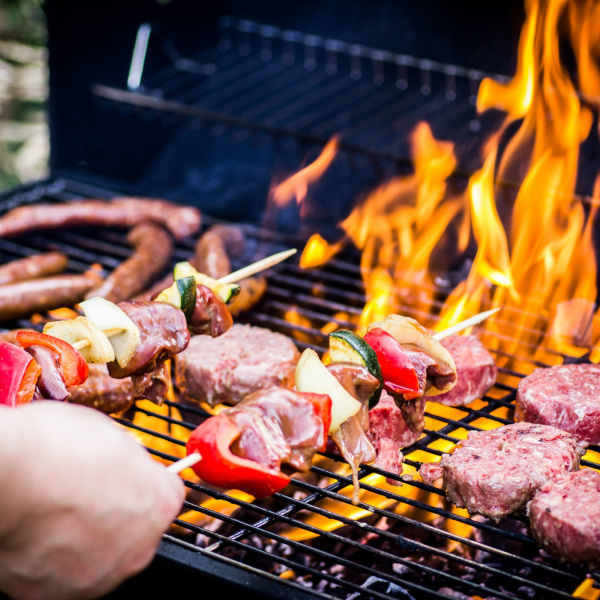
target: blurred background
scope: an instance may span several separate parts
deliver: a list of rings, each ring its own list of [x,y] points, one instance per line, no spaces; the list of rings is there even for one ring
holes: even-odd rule
[[[49,148],[45,105],[48,85],[45,24],[41,0],[0,0],[0,192],[19,183],[46,176]]]

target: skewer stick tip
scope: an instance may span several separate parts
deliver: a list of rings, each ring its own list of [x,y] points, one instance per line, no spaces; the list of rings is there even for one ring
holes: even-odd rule
[[[439,341],[463,330],[478,324],[482,322],[499,311],[501,307],[497,307],[477,314],[442,331],[438,332],[433,335],[434,339]]]
[[[179,473],[187,468],[191,467],[200,461],[203,457],[197,452],[193,452],[188,456],[173,463],[167,467],[167,470],[174,473]]]

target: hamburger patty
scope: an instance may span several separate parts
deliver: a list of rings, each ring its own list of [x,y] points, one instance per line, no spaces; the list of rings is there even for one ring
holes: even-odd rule
[[[478,513],[497,520],[523,507],[536,491],[549,480],[579,467],[579,460],[585,449],[569,434],[550,426],[526,423],[515,423],[491,431],[470,432],[467,439],[459,443],[452,454],[447,454],[442,457],[439,467],[448,498],[458,506],[467,508],[470,513]],[[436,470],[424,464],[420,473],[427,482],[436,479]]]
[[[440,342],[451,354],[457,368],[457,384],[449,391],[440,395],[428,397],[429,400],[451,406],[460,406],[468,404],[474,400],[483,396],[495,383],[497,374],[497,367],[492,356],[475,335],[454,335],[444,339]]]
[[[235,405],[247,395],[261,389],[277,386],[289,386],[293,384],[295,367],[299,357],[299,353],[293,341],[285,335],[263,328],[239,324],[235,324],[225,333],[215,338],[205,335],[193,336],[187,348],[175,358],[176,382],[185,399],[196,401],[205,401],[212,406],[218,403]]]
[[[588,562],[598,566],[600,562],[600,473],[589,469],[582,470],[565,474],[546,484],[536,493],[533,499],[528,505],[528,512],[531,523],[531,529],[538,542],[552,553],[571,562]]]
[[[600,365],[590,364],[573,364],[538,369],[521,381],[517,390],[515,416],[517,420],[552,425],[570,433],[580,440],[595,444],[600,443]]]

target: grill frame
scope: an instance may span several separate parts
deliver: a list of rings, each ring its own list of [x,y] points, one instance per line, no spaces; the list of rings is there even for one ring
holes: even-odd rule
[[[349,500],[336,493],[351,481],[345,476],[336,476],[316,465],[312,472],[332,477],[337,481],[324,489],[307,482],[294,481],[294,486],[307,492],[309,497],[301,500],[279,493],[275,495],[276,502],[285,504],[277,512],[261,504],[252,507],[238,500],[233,502],[245,506],[244,519],[250,510],[256,517],[247,522],[235,516],[221,519],[237,527],[228,535],[197,529],[220,543],[203,549],[172,534],[166,534],[159,551],[160,556],[194,569],[198,573],[250,589],[259,596],[278,598],[293,593],[295,597],[339,597],[315,593],[294,581],[285,580],[219,553],[223,546],[232,545],[264,558],[264,548],[253,549],[243,530],[279,538],[266,530],[272,521],[297,523],[297,511],[308,509],[340,520],[339,516],[314,506],[322,498],[331,498],[348,504]],[[16,255],[29,253],[50,247],[66,250],[71,257],[68,269],[80,272],[99,259],[103,266],[110,269],[129,252],[123,234],[104,230],[92,240],[84,234],[67,231],[33,234],[24,240],[0,240],[0,250]],[[509,407],[514,397],[514,387],[500,384],[505,393],[501,398],[486,397],[487,405],[478,409],[458,409],[466,414],[461,419],[442,418],[428,408],[427,417],[442,424],[436,431],[428,427],[423,438],[406,451],[408,465],[419,466],[410,456],[412,450],[426,450],[431,456],[442,453],[428,446],[436,440],[458,441],[452,434],[459,428],[476,429],[475,420],[489,417],[502,425],[507,419],[491,413]],[[0,212],[18,205],[43,201],[62,201],[84,196],[109,197],[115,195],[115,191],[63,179],[49,179],[0,195]],[[249,320],[259,325],[294,327],[267,312],[281,309],[297,287],[306,286],[306,274],[293,265],[282,265],[270,274],[269,291],[260,308],[250,314]],[[480,523],[404,495],[407,487],[400,487],[394,493],[386,491],[380,494],[456,522],[472,525],[482,532],[504,536],[506,540],[531,545],[530,538],[489,523]],[[525,557],[514,555],[509,559],[540,572],[551,573],[572,583],[569,592],[560,592],[526,576],[521,577],[523,585],[537,589],[548,597],[564,597],[569,595],[585,577],[585,568],[566,569],[555,561],[540,565]],[[363,525],[346,525],[395,541],[402,553],[409,547],[433,553],[459,564],[493,574],[496,567],[474,561],[470,557],[448,556],[443,545],[429,549],[428,543],[380,530],[370,522]],[[485,584],[469,583],[402,556],[390,556],[389,551],[367,550],[376,560],[396,560],[453,586],[501,598],[513,597]],[[505,551],[475,540],[465,540],[429,522],[418,526],[441,539],[459,541],[467,547],[505,557]],[[365,568],[365,575],[370,574],[409,590],[417,597],[449,597],[393,573],[372,572]],[[350,299],[358,308],[363,300],[357,267],[336,258],[332,281],[346,284],[346,278],[335,271],[343,267],[354,276],[355,290],[340,290],[339,295]],[[262,243],[280,247],[301,241],[295,236],[278,234],[250,225],[242,225],[248,234],[253,233],[259,248]],[[342,565],[347,559],[324,550],[316,550],[305,542],[294,542],[301,553],[310,552]],[[370,511],[374,514],[401,522],[407,527],[416,525],[411,517],[399,516],[385,508]],[[339,307],[337,303],[328,304],[328,298],[313,297],[326,320]],[[391,598],[395,596],[361,588],[351,583],[347,590],[361,593],[360,598],[375,597]],[[231,497],[188,482],[188,487],[231,502]],[[185,258],[192,248],[192,240],[177,246],[175,261]],[[314,315],[317,309],[304,300],[305,296],[295,297],[302,311],[309,304],[307,316]],[[418,488],[440,495],[440,491],[419,481],[403,485]],[[371,466],[362,466],[361,475],[386,473]],[[321,537],[346,543],[337,530]],[[277,562],[283,565],[296,563],[296,558],[278,557]],[[158,457],[175,461],[178,457],[151,450]],[[319,330],[305,327],[302,332],[318,338]],[[206,414],[199,408],[185,409],[183,413]],[[507,376],[523,376],[513,370],[501,369]],[[174,420],[152,411],[145,411],[163,420]],[[98,254],[98,248],[110,249],[111,256]],[[297,343],[301,347],[311,346],[321,350],[319,344]],[[183,421],[176,423],[189,429],[195,424]],[[20,320],[16,326],[31,326],[27,320]],[[583,461],[584,465],[599,468],[597,463]],[[327,284],[327,271],[321,271],[317,278],[325,277]],[[515,579],[511,572],[501,577],[508,576],[514,585]],[[564,359],[584,362],[586,357]],[[166,437],[152,430],[147,431],[158,437]],[[185,521],[179,521],[179,525],[191,528]],[[361,544],[354,539],[350,545],[355,547]],[[325,454],[326,458],[333,459],[337,455]],[[117,422],[128,423],[125,419],[117,418]],[[189,501],[186,508],[196,508]],[[313,566],[303,568],[310,573]],[[349,564],[354,569],[362,565]]]

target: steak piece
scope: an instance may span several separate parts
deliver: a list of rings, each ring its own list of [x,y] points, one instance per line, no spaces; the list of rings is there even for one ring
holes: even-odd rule
[[[222,403],[234,405],[241,401],[245,396],[257,390],[279,385],[286,386],[293,384],[295,367],[299,357],[299,352],[291,339],[284,335],[263,328],[239,324],[234,324],[227,332],[216,338],[205,335],[193,336],[186,350],[175,358],[175,366],[176,382],[184,398],[193,401],[204,401],[211,405]]]
[[[582,470],[565,474],[546,484],[536,493],[533,499],[528,505],[528,512],[530,519],[532,532],[541,545],[554,555],[570,562],[587,562],[596,565],[600,564],[600,473],[589,469]]]
[[[450,406],[461,406],[469,403],[485,394],[495,383],[497,374],[497,367],[492,356],[475,335],[453,335],[441,341],[442,345],[449,351],[453,358],[457,369],[457,383],[452,389],[444,394],[429,397],[427,399]]]
[[[470,513],[478,513],[497,520],[523,507],[536,491],[548,481],[570,471],[578,469],[580,458],[585,448],[571,435],[554,427],[527,423],[516,423],[488,431],[470,432],[467,439],[458,444],[452,454],[445,454],[439,464],[448,498],[458,506],[467,508]],[[435,476],[437,469],[422,468],[421,475],[425,481],[431,481]]]
[[[402,471],[403,456],[400,450],[415,443],[423,431],[425,402],[422,398],[403,402],[402,406],[403,410],[399,408],[393,398],[386,392],[382,391],[381,397],[377,405],[369,411],[369,425],[368,436],[377,454],[375,466],[399,475]]]
[[[519,383],[516,399],[515,419],[524,421],[551,425],[570,433],[580,440],[595,444],[600,443],[600,365],[590,364],[572,364],[537,369]]]

